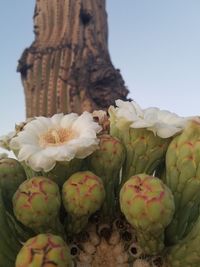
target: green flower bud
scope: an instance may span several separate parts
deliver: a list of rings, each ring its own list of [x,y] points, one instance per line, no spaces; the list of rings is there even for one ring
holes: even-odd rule
[[[90,169],[103,179],[106,184],[111,178],[116,179],[122,166],[124,159],[124,152],[125,154],[124,148],[119,139],[106,134],[99,136],[100,141],[99,145],[99,149],[94,152],[93,153],[89,158],[88,162]]]
[[[160,179],[146,174],[139,174],[135,176],[132,176],[123,186],[120,192],[120,204],[122,213],[124,214],[127,220],[135,229],[137,233],[138,243],[143,249],[145,253],[154,255],[160,252],[164,247],[164,233],[165,227],[171,222],[174,211],[174,203],[173,196],[171,192]]]
[[[105,192],[103,184],[100,178],[91,172],[89,171],[85,171],[81,172],[78,172],[72,175],[64,184],[62,190],[62,195],[63,203],[65,208],[68,213],[68,225],[67,227],[69,231],[76,232],[80,232],[87,223],[88,217],[100,208],[104,200],[105,196]]]
[[[177,242],[188,234],[192,228],[199,216],[200,194],[200,144],[199,140],[200,132],[200,119],[196,119],[189,122],[183,132],[179,136],[175,137],[169,146],[166,156],[166,175],[165,182],[172,192],[174,196],[175,202],[175,206],[176,210],[172,221],[167,229],[166,234],[168,244],[173,244]]]
[[[70,255],[69,249],[67,245],[60,236],[49,234],[40,234],[25,242],[25,243],[19,252],[17,256],[15,266],[18,267],[48,267],[52,266],[59,267],[72,267],[72,261]]]
[[[26,226],[31,228],[38,232],[49,230],[54,228],[58,217],[61,201],[58,185],[49,179],[44,177],[34,177],[25,181],[21,184],[16,192],[13,197],[13,207],[14,213],[17,219]]]
[[[26,176],[23,168],[19,162],[16,159],[12,158],[5,158],[0,160],[0,186],[3,190],[2,191],[4,200],[5,200],[6,205],[9,210],[12,210],[12,198],[15,192],[19,186],[26,178]]]

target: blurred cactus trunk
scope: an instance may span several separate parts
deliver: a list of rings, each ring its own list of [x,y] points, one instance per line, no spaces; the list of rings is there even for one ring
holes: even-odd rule
[[[29,48],[25,49],[19,61],[17,70],[21,73],[21,77],[24,88],[26,107],[26,116],[31,117],[40,115],[47,116],[62,112],[64,113],[75,112],[80,113],[84,110],[91,111],[95,109],[105,109],[117,99],[121,99],[125,100],[128,93],[119,70],[115,69],[111,61],[108,49],[108,40],[107,17],[105,6],[105,0],[36,0],[34,16],[34,27],[35,39]]]

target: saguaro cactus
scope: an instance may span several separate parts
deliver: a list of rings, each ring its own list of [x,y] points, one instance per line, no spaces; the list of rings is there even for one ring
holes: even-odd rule
[[[26,116],[30,117],[39,115],[50,116],[56,113],[62,112],[66,113],[74,111],[79,113],[85,110],[90,111],[96,109],[105,108],[114,103],[114,100],[120,98],[125,100],[128,93],[121,75],[119,71],[113,67],[109,54],[107,42],[108,33],[107,28],[107,16],[105,8],[105,0],[56,0],[36,0],[34,19],[34,27],[35,39],[29,48],[25,49],[19,61],[17,70],[21,73],[22,82],[24,87],[26,104]]]

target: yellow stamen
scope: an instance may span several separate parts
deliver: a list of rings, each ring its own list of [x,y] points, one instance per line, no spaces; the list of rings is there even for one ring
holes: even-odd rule
[[[40,136],[39,141],[40,146],[44,148],[47,147],[52,146],[56,146],[67,143],[69,141],[75,138],[77,134],[73,131],[71,129],[59,128],[57,129],[50,129],[46,132]]]

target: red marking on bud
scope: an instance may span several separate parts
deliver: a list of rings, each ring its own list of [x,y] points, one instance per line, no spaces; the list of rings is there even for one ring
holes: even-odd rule
[[[88,192],[91,193],[97,186],[98,188],[98,184],[93,184],[93,185],[89,187]]]
[[[28,241],[30,243],[28,245],[26,244],[27,247],[31,247],[35,244],[33,243],[37,243],[37,237],[33,238]]]
[[[48,199],[47,193],[45,191],[43,187],[45,185],[46,181],[40,181],[38,185],[39,186],[39,190],[43,193],[45,197],[45,201],[49,200]]]
[[[65,251],[62,249],[60,253],[60,256],[63,261],[65,260]]]
[[[133,203],[129,200],[126,201],[127,205],[129,205],[129,206]]]
[[[70,183],[71,186],[76,186],[78,185],[74,183]]]
[[[36,198],[36,196],[41,194],[38,192],[32,192],[31,194],[30,192],[30,196],[29,194],[27,201],[28,199],[28,201],[30,204],[35,196]]]
[[[142,191],[141,186],[137,185],[134,186],[135,192],[137,192],[138,193]]]
[[[31,206],[27,204],[22,205],[21,207],[26,209],[30,209]]]
[[[48,246],[49,244],[51,248],[57,248],[61,247],[61,245],[57,243],[55,243],[52,239],[50,235],[49,234],[47,240],[48,238]]]
[[[186,144],[191,147],[193,147],[194,144],[190,141],[187,141]]]
[[[38,181],[36,179],[32,179],[32,182],[31,180],[32,187],[34,187],[38,188]]]

